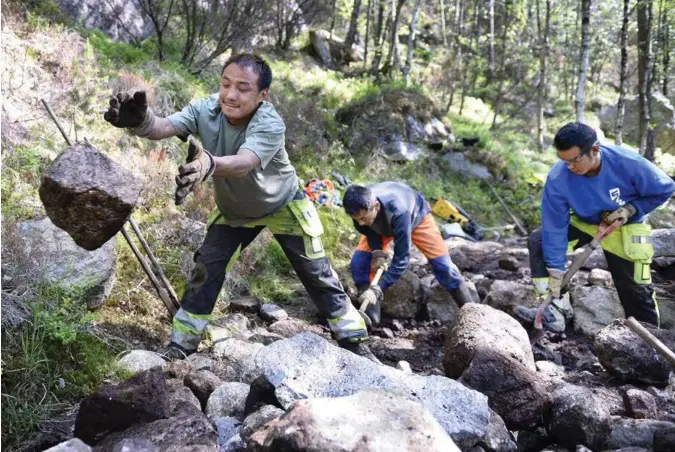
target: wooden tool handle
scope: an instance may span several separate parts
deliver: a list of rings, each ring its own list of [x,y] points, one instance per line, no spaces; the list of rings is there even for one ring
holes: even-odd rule
[[[651,346],[665,358],[675,367],[675,353],[671,350],[637,321],[634,317],[629,317],[626,321],[626,325],[634,332],[640,336],[645,342]]]

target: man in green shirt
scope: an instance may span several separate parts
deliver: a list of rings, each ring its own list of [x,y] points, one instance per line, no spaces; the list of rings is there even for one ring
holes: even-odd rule
[[[333,335],[341,346],[361,354],[370,354],[361,343],[368,340],[366,324],[352,305],[325,254],[321,239],[323,228],[314,206],[299,187],[294,167],[290,163],[285,147],[285,125],[272,104],[266,101],[273,74],[267,63],[257,55],[241,54],[232,57],[224,64],[219,93],[206,99],[193,101],[180,112],[165,118],[155,116],[147,104],[145,93],[119,94],[111,99],[105,119],[116,127],[126,128],[135,135],[155,141],[175,136],[189,141],[187,163],[181,166],[177,177],[176,204],[180,204],[196,185],[209,178],[213,180],[217,209],[212,215],[204,242],[195,255],[195,266],[181,303],[181,308],[174,317],[172,341],[162,352],[170,358],[180,358],[195,352],[201,340],[225,278],[226,271],[241,251],[267,226],[273,233],[321,314],[326,317]]]

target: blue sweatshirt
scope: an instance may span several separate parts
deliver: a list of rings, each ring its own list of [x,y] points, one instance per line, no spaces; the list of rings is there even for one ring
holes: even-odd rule
[[[379,285],[383,290],[392,285],[403,275],[410,262],[411,238],[412,230],[419,226],[425,216],[430,213],[430,208],[423,195],[404,184],[395,182],[385,182],[368,186],[380,203],[380,210],[372,226],[361,226],[354,220],[355,228],[366,237],[371,250],[382,250],[382,237],[393,237],[395,244],[392,262],[387,271],[380,280]]]
[[[675,182],[660,169],[637,153],[618,146],[600,145],[601,167],[599,173],[593,177],[576,175],[569,170],[563,161],[557,162],[549,172],[544,189],[541,208],[543,236],[543,254],[547,267],[565,270],[566,252],[568,245],[568,227],[570,223],[570,210],[587,224],[600,224],[603,211],[612,212],[628,202],[636,209],[636,214],[629,219],[628,223],[643,222],[649,213],[667,201],[675,191]]]

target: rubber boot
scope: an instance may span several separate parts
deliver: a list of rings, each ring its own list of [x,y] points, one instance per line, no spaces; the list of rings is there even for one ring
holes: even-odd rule
[[[174,342],[170,342],[169,344],[155,351],[165,359],[169,361],[181,360],[186,359],[190,355],[196,352],[196,350],[188,350],[184,348],[178,344]]]
[[[455,289],[451,293],[455,301],[460,308],[467,303],[471,303],[475,302],[472,295],[466,282],[462,281],[462,283]]]

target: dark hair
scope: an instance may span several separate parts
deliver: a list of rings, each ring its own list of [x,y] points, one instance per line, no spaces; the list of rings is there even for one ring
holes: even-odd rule
[[[349,215],[353,215],[363,210],[371,211],[377,201],[371,190],[367,187],[356,185],[350,185],[346,190],[343,199],[343,206],[345,210]]]
[[[221,72],[221,75],[230,64],[236,64],[242,68],[251,68],[258,76],[258,89],[261,91],[270,87],[272,80],[272,72],[267,62],[261,57],[255,54],[243,53],[241,54],[233,55],[226,61]]]
[[[597,141],[597,133],[593,128],[585,124],[578,122],[569,123],[559,129],[554,138],[554,144],[557,150],[562,151],[566,151],[575,146],[579,147],[581,154],[588,153]]]

